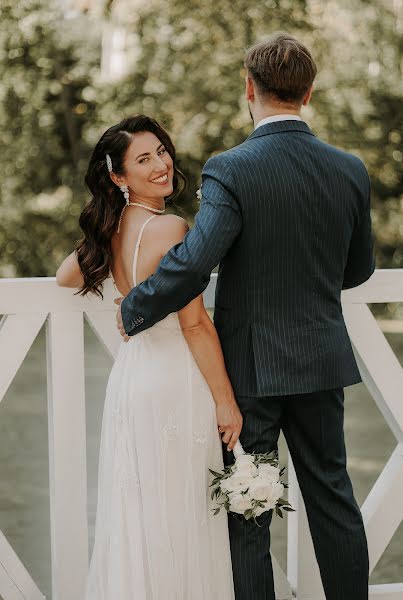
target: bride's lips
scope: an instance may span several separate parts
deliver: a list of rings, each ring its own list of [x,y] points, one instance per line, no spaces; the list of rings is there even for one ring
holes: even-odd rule
[[[157,185],[162,185],[162,186],[167,184],[170,183],[168,172],[163,175],[156,178],[150,180],[151,182]]]

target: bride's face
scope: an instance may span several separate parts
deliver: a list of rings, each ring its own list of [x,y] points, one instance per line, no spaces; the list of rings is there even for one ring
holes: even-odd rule
[[[135,134],[126,154],[124,166],[125,166],[125,181],[136,197],[145,198],[163,198],[169,196],[173,191],[173,160],[159,139],[152,132],[143,132]]]

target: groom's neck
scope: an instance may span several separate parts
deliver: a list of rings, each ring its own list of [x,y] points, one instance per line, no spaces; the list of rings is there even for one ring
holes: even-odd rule
[[[262,104],[255,107],[252,113],[253,121],[255,126],[263,119],[274,116],[279,115],[283,115],[287,114],[301,116],[301,107],[292,106],[283,104]]]

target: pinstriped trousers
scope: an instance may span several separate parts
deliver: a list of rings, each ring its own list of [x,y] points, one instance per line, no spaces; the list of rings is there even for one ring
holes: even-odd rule
[[[237,400],[244,419],[240,440],[246,452],[269,452],[277,448],[279,435],[282,428],[291,455],[306,508],[315,551],[327,600],[368,600],[368,573],[369,569],[367,543],[361,513],[355,500],[350,479],[346,469],[346,455],[344,439],[344,389],[337,389],[304,394],[285,396],[251,397],[238,396]],[[261,527],[257,527],[253,522],[242,521],[229,513],[229,529],[236,600],[275,600],[272,568],[269,550],[270,544],[270,524],[272,516],[270,511],[257,519]],[[233,455],[224,448],[224,462],[228,465],[234,461]]]

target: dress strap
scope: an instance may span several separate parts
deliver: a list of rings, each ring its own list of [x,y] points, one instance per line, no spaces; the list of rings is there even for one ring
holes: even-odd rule
[[[143,224],[140,230],[135,249],[133,260],[133,280],[134,288],[137,284],[136,274],[137,268],[137,262],[140,244],[144,229],[148,222],[153,219],[156,215],[153,215],[147,219]]]

